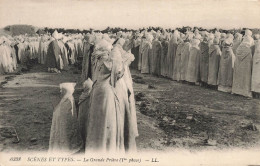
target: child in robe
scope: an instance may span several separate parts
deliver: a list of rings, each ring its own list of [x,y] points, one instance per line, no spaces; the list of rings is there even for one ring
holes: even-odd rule
[[[49,152],[51,153],[55,152],[64,153],[69,155],[74,154],[78,152],[82,149],[83,145],[83,142],[79,131],[79,127],[78,123],[77,118],[75,103],[73,96],[74,91],[75,83],[61,83],[60,87],[62,98],[58,105],[54,109],[52,122],[50,135],[49,146]]]

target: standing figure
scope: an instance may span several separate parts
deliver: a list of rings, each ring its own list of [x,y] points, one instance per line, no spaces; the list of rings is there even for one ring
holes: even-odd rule
[[[177,47],[178,45],[177,40],[178,42],[178,38],[180,38],[180,35],[178,31],[176,30],[175,30],[169,42],[168,50],[167,59],[167,63],[166,61],[167,67],[167,74],[166,72],[167,77],[173,79],[174,62],[175,60]]]
[[[83,144],[81,136],[79,130],[79,125],[77,119],[76,107],[75,104],[73,96],[74,91],[75,83],[61,83],[60,87],[62,98],[58,105],[55,108],[53,114],[51,129],[50,133],[49,148],[49,152],[52,153],[58,152],[61,153],[70,154],[68,155],[74,154],[78,152],[83,148]]]
[[[201,85],[203,86],[207,85],[208,79],[209,62],[209,47],[208,40],[205,36],[204,39],[201,43],[200,46],[201,53],[200,56],[200,77]]]
[[[199,79],[199,66],[200,50],[199,45],[200,41],[197,39],[193,39],[191,43],[190,53],[188,66],[186,80],[187,81],[191,83],[197,83],[198,85]]]
[[[236,58],[234,64],[233,82],[232,89],[232,93],[242,95],[248,97],[252,97],[251,88],[252,65],[252,52],[251,48],[252,44],[250,41],[251,37],[247,36],[245,36],[242,42],[236,51]]]
[[[180,79],[181,81],[185,81],[187,77],[187,72],[189,59],[190,49],[191,46],[190,41],[192,39],[192,35],[191,37],[188,33],[186,36],[186,40],[185,38],[184,43],[183,49],[181,55],[180,70]]]
[[[233,63],[235,56],[232,49],[232,41],[229,39],[227,39],[223,41],[222,45],[223,47],[220,59],[219,69],[218,76],[218,90],[223,92],[227,92],[230,93],[232,89],[233,75]]]
[[[259,64],[260,60],[260,35],[258,34],[254,36],[256,37],[255,45],[255,50],[253,58],[253,62],[252,79],[252,83],[251,90],[253,93],[253,95],[259,98],[260,90],[260,62]]]
[[[155,37],[154,41],[152,43],[151,65],[151,74],[158,76],[160,75],[161,69],[161,61],[162,47],[161,43],[158,38],[159,38],[159,34],[156,34]]]
[[[219,64],[220,60],[221,52],[219,45],[219,40],[218,38],[214,38],[213,44],[209,47],[209,65],[208,80],[208,84],[215,87],[217,86],[218,75],[219,69]]]
[[[48,67],[48,71],[51,72],[55,72],[60,73],[59,69],[60,70],[62,66],[60,59],[61,51],[61,50],[58,44],[59,35],[57,31],[55,31],[52,36],[53,36],[54,40],[50,42],[50,45],[49,43],[46,59],[46,66]]]
[[[150,66],[151,68],[150,63],[151,57],[152,43],[151,43],[153,39],[153,36],[149,34],[146,35],[146,40],[143,42],[142,47],[141,55],[142,59],[141,73],[143,74],[147,74],[150,73]]]
[[[183,39],[179,39],[179,40],[176,52],[176,56],[174,62],[173,76],[173,80],[178,81],[180,81],[181,73],[180,74],[181,64],[181,53],[183,52],[184,44]]]

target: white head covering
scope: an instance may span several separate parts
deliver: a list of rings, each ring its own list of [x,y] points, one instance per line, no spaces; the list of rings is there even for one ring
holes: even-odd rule
[[[105,40],[106,39],[102,39],[98,41],[95,46],[95,50],[112,51],[110,50],[113,48],[112,44]]]
[[[255,37],[257,40],[260,39],[260,34],[255,34]]]
[[[233,41],[234,37],[231,33],[230,34],[229,32],[226,36],[226,38],[231,38]]]
[[[6,37],[5,36],[1,36],[0,39],[0,44],[4,43],[6,41]]]
[[[215,35],[216,38],[220,38],[221,37],[221,33],[217,31],[216,30]]]
[[[243,40],[242,39],[242,34],[238,33],[235,34],[235,39],[239,41]]]
[[[244,36],[243,41],[242,39],[241,45],[243,45],[247,47],[251,47],[254,43],[254,41],[251,36],[246,36],[248,35]]]
[[[208,37],[209,37],[209,40],[213,40],[215,36],[214,35],[213,33],[210,33]]]
[[[215,37],[213,41],[213,44],[219,44],[219,39],[221,38]]]
[[[73,116],[73,107],[74,99],[73,95],[74,91],[74,86],[75,88],[76,83],[71,82],[67,82],[65,83],[61,83],[60,85],[60,89],[61,91],[65,90],[66,91],[65,94],[62,99],[63,100],[69,99],[71,102],[72,107],[71,111]]]
[[[59,34],[58,34],[57,30],[55,30],[52,35],[53,38],[58,39],[59,38]]]
[[[200,41],[199,39],[192,39],[191,44],[191,46],[199,49],[199,45]]]
[[[233,42],[234,41],[230,38],[226,38],[224,41],[224,45],[229,45],[230,46]]]
[[[152,42],[153,40],[153,36],[151,34],[147,33],[146,35],[147,41]]]
[[[123,38],[119,38],[117,42],[115,43],[120,45],[123,46],[125,42],[125,40]]]
[[[87,90],[91,90],[93,85],[93,81],[89,78],[83,83],[83,88]]]
[[[200,40],[202,37],[198,32],[194,37],[194,39],[196,39]]]
[[[251,31],[248,29],[245,30],[245,35],[250,36],[252,36],[252,31]]]

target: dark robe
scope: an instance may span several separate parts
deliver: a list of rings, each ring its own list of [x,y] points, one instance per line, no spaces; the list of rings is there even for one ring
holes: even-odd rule
[[[152,48],[151,63],[151,74],[157,75],[158,76],[160,75],[161,63],[161,62],[162,46],[160,41],[156,40],[157,41],[153,41]]]
[[[180,76],[181,60],[181,54],[183,50],[184,46],[184,43],[180,43],[177,47],[175,60],[174,61],[173,76],[173,80],[179,81],[180,80]]]
[[[208,84],[211,85],[217,85],[218,75],[219,68],[219,64],[221,52],[219,45],[211,45],[209,51],[209,67],[208,80]]]
[[[139,55],[139,51],[140,47],[139,49],[140,46],[136,46],[138,47],[133,47],[131,50],[132,53],[135,57],[134,61],[133,61],[130,66],[133,70],[134,69],[138,70],[138,65]]]
[[[208,82],[208,78],[209,62],[209,48],[208,43],[203,41],[204,42],[201,42],[200,48],[201,52],[200,57],[200,78],[201,82],[207,83]]]
[[[162,48],[161,61],[161,75],[166,77],[167,73],[167,63],[166,65],[167,60],[168,48],[169,42],[166,40],[164,40],[160,43],[162,44]]]
[[[48,47],[46,61],[46,66],[49,68],[59,68],[60,64],[59,66],[59,55],[61,55],[61,51],[59,46],[57,40],[53,40],[49,45]]]
[[[175,61],[177,46],[177,39],[173,38],[169,41],[168,51],[167,58],[167,63],[166,61],[167,67],[167,76],[168,78],[172,78],[173,79],[174,62]]]
[[[84,81],[88,79],[88,78],[92,79],[91,62],[92,64],[91,60],[92,54],[94,50],[94,45],[88,43],[84,43],[83,48],[83,54],[82,69],[82,80]]]

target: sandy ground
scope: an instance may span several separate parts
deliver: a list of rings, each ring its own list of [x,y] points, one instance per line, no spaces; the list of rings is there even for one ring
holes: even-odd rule
[[[192,150],[233,148],[236,147],[243,148],[260,147],[260,99],[249,99],[244,97],[224,93],[214,90],[175,82],[168,79],[147,75],[142,75],[136,71],[132,70],[137,110],[139,136],[137,140],[138,151],[147,151],[151,150],[166,151],[178,148],[183,148]],[[60,98],[59,93],[59,84],[63,82],[80,82],[80,71],[72,67],[67,71],[60,74],[47,73],[43,65],[36,65],[30,71],[17,75],[8,75],[0,76],[0,128],[0,151],[8,152],[13,151],[46,151],[48,148],[49,135],[51,124],[53,108],[58,102]],[[76,102],[82,90],[78,84],[74,95]],[[17,140],[17,134],[19,138],[19,143]]]

